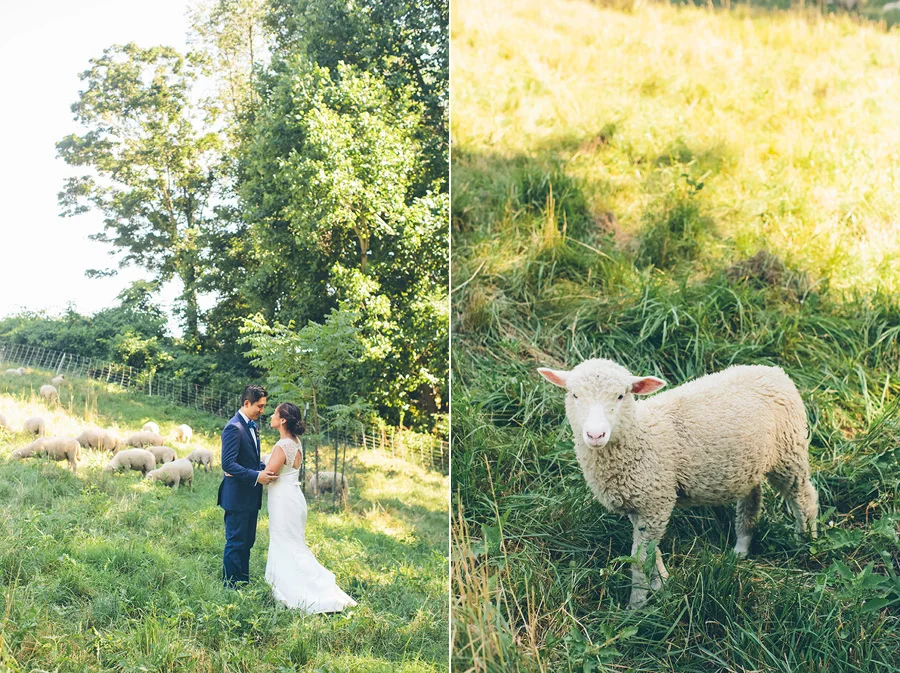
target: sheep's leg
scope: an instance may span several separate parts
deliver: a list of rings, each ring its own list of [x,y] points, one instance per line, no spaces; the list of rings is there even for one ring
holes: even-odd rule
[[[808,477],[801,480],[797,487],[790,497],[791,508],[795,518],[795,527],[799,537],[809,533],[813,538],[817,537],[818,497],[816,491]]]
[[[737,539],[734,551],[738,556],[743,558],[748,554],[750,543],[758,521],[762,503],[762,490],[760,484],[752,489],[748,495],[738,501],[736,511],[736,525]]]
[[[817,535],[818,501],[817,493],[810,480],[808,474],[787,475],[775,473],[768,474],[769,482],[778,490],[788,503],[790,507],[795,520],[795,530],[799,540],[808,532],[814,539]]]
[[[633,543],[631,555],[636,559],[632,566],[632,588],[629,604],[629,608],[640,608],[647,600],[649,589],[656,590],[661,587],[661,578],[668,575],[662,563],[659,552],[655,545],[660,540],[664,534],[670,512],[666,512],[665,517],[651,517],[638,513],[630,515],[633,526]],[[652,582],[649,582],[643,570],[643,566],[646,560],[648,551],[651,547],[655,558],[655,565]]]

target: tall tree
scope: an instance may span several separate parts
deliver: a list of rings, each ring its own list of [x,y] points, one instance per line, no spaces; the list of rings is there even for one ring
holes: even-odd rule
[[[431,397],[440,397],[446,374],[447,199],[437,179],[423,195],[416,195],[424,173],[422,142],[418,136],[422,123],[422,107],[410,90],[393,90],[375,75],[341,63],[334,72],[311,64],[300,54],[276,65],[266,80],[265,103],[255,127],[254,142],[243,163],[242,195],[254,248],[244,294],[257,299],[267,318],[283,322],[319,320],[341,301],[358,313],[360,333],[369,345],[370,357],[360,367],[360,379],[365,379],[379,410],[393,421],[423,420],[409,397],[423,386],[432,388]]]
[[[78,215],[93,207],[104,213],[104,230],[90,237],[110,243],[123,253],[120,266],[132,264],[144,267],[160,281],[178,278],[184,287],[179,300],[187,340],[196,343],[200,337],[198,297],[210,240],[206,237],[214,223],[210,207],[219,174],[221,140],[218,134],[209,130],[214,122],[192,97],[192,88],[201,72],[200,62],[169,47],[142,49],[133,44],[107,48],[80,77],[86,85],[72,109],[76,120],[87,129],[82,135],[72,134],[57,143],[58,154],[70,165],[92,169],[91,174],[68,178],[59,197],[64,216]],[[96,274],[109,274],[115,271],[92,271]]]

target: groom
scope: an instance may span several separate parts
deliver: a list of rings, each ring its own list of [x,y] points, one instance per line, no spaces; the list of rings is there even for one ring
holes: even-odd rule
[[[224,509],[225,533],[226,540],[223,558],[223,579],[225,587],[234,588],[237,582],[248,582],[250,551],[255,541],[258,512],[262,502],[262,485],[267,484],[277,478],[277,474],[265,471],[260,459],[260,447],[259,428],[257,423],[267,403],[267,391],[258,385],[247,385],[241,397],[242,407],[225,427],[222,433],[221,463],[225,474],[218,490],[218,505]]]

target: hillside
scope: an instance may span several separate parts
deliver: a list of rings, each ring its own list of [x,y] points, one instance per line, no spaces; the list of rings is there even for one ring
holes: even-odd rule
[[[225,419],[175,408],[162,400],[124,393],[113,386],[78,379],[61,391],[61,406],[49,408],[33,394],[52,374],[34,371],[22,378],[0,376],[0,409],[17,432],[0,431],[0,566],[6,609],[0,628],[0,669],[12,671],[222,671],[227,670],[446,671],[447,478],[376,452],[348,452],[351,488],[349,509],[333,513],[329,501],[311,502],[307,539],[318,559],[336,574],[339,584],[361,604],[342,615],[305,617],[275,606],[263,577],[268,536],[265,506],[260,515],[258,536],[251,560],[251,586],[236,593],[222,589],[220,579],[224,529],[215,494],[220,480],[218,435]],[[70,434],[89,423],[118,428],[123,435],[154,419],[166,437],[178,423],[187,422],[196,430],[191,447],[171,443],[183,457],[193,446],[212,449],[217,463],[211,473],[195,472],[194,488],[174,490],[142,480],[137,472],[110,475],[101,471],[109,456],[88,450],[75,478],[60,464],[41,459],[8,461],[10,450],[31,440],[18,431],[25,417],[36,412],[47,419],[48,434]],[[276,438],[264,433],[263,446]]]
[[[894,671],[900,639],[900,490],[898,398],[900,391],[900,239],[896,207],[900,193],[900,42],[882,27],[839,14],[737,7],[730,11],[667,4],[505,0],[489,4],[461,0],[453,5],[453,447],[454,671]],[[746,561],[734,559],[733,507],[677,510],[661,545],[672,579],[644,611],[627,611],[631,523],[607,512],[591,497],[574,456],[561,393],[536,375],[538,366],[570,367],[589,357],[612,357],[636,374],[657,375],[673,386],[733,364],[778,364],[794,379],[808,409],[813,477],[821,501],[820,540],[797,544],[783,500],[766,488],[763,520]]]

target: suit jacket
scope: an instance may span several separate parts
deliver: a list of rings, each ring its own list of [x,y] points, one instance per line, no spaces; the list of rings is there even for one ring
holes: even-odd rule
[[[246,512],[260,510],[262,502],[262,485],[256,483],[259,472],[265,468],[260,459],[260,448],[258,441],[254,442],[249,426],[238,412],[223,429],[222,438],[221,460],[223,471],[233,476],[224,476],[218,491],[218,505],[226,510]],[[260,430],[256,431],[258,439]]]

